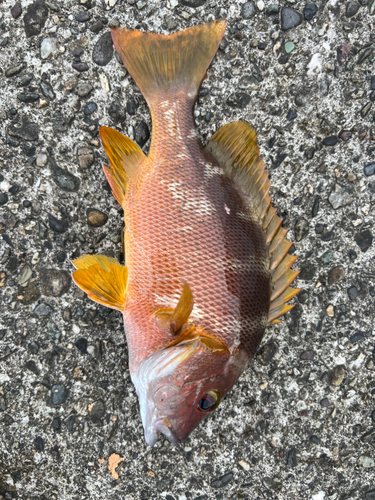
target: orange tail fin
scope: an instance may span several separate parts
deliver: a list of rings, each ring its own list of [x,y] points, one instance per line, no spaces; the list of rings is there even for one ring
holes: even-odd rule
[[[189,98],[196,99],[201,83],[212,60],[216,53],[225,31],[226,21],[222,20],[193,27],[167,36],[158,34],[147,33],[123,28],[112,28],[112,37],[115,47],[127,69],[134,79],[149,104],[160,92],[165,93],[171,90],[184,90]]]

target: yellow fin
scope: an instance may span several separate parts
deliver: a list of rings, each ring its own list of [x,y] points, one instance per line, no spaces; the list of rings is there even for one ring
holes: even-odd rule
[[[125,303],[127,284],[127,268],[119,264],[113,259],[103,256],[95,256],[87,255],[74,260],[73,263],[77,268],[73,273],[73,280],[82,290],[86,292],[89,298],[105,306],[123,311],[125,307]]]
[[[154,100],[160,99],[161,94],[166,95],[170,92],[183,91],[193,102],[198,94],[199,87],[218,48],[225,31],[226,22],[221,20],[189,28],[167,36],[122,28],[112,28],[111,32],[114,45],[124,64],[149,104]]]
[[[183,290],[177,305],[172,314],[170,322],[171,330],[176,333],[180,330],[189,317],[193,309],[194,303],[193,297],[189,286],[185,281],[183,288]]]
[[[194,303],[193,297],[189,286],[185,281],[182,293],[175,309],[169,308],[163,308],[158,310],[155,314],[155,320],[160,329],[165,330],[169,328],[172,333],[178,333],[181,329],[188,319],[193,309]]]
[[[116,259],[102,255],[92,255],[88,254],[72,260],[72,262],[76,269],[86,269],[98,263],[104,271],[109,271],[110,267],[109,268],[110,264],[115,265],[119,265]]]
[[[103,166],[104,172],[112,190],[114,196],[122,207],[125,198],[126,186],[128,181],[134,173],[140,163],[145,157],[143,152],[136,143],[119,132],[111,128],[105,127],[100,127],[100,134],[103,147],[110,161],[111,169]]]
[[[243,122],[235,122],[222,127],[216,132],[208,143],[207,148],[223,168],[227,174],[233,181],[250,199],[254,214],[263,230],[264,240],[268,248],[273,289],[270,305],[268,321],[272,322],[293,307],[284,304],[300,291],[288,287],[296,277],[298,272],[289,269],[296,259],[287,254],[293,243],[285,239],[287,230],[281,227],[282,219],[276,215],[276,209],[271,206],[271,200],[269,194],[270,184],[264,163],[260,155],[254,128]]]

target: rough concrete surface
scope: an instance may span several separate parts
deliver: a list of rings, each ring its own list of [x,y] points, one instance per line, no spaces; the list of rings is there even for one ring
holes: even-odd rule
[[[348,1],[318,0],[312,5],[300,0],[250,2],[218,0],[63,0],[0,1],[0,114],[1,120],[0,175],[0,499],[62,500],[111,499],[311,499],[316,500],[375,499],[375,440],[374,315],[375,277],[373,232],[375,189],[375,29],[375,1],[371,0]],[[103,253],[121,258],[122,211],[110,193],[100,165],[107,160],[99,142],[98,125],[112,126],[133,138],[147,151],[151,124],[146,102],[114,53],[108,30],[111,25],[168,33],[216,18],[228,19],[226,36],[204,82],[195,113],[199,134],[204,142],[222,125],[241,118],[253,124],[259,133],[259,144],[270,173],[273,201],[290,232],[301,273],[297,284],[303,289],[284,323],[268,328],[257,356],[212,417],[208,418],[181,447],[174,447],[162,438],[153,449],[145,445],[136,394],[130,380],[121,314],[96,305],[71,283],[71,258],[86,253]]]

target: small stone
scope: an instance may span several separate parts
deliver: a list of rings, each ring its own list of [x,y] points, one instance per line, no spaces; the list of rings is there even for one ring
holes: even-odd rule
[[[180,2],[181,4],[189,7],[196,8],[201,6],[205,4],[206,0],[180,0]]]
[[[350,338],[351,345],[352,344],[354,344],[363,340],[364,340],[365,336],[363,332],[359,331],[356,331]]]
[[[77,91],[79,97],[85,97],[89,95],[93,89],[93,87],[90,83],[86,82],[81,82],[78,84]]]
[[[83,62],[78,62],[80,63],[73,63],[72,65],[73,69],[74,69],[78,72],[84,72],[89,70],[89,68],[88,64]]]
[[[33,79],[34,75],[30,73],[26,73],[19,76],[15,79],[15,82],[17,86],[21,86],[23,87],[29,85]]]
[[[60,168],[57,164],[54,158],[50,158],[49,164],[51,172],[52,179],[58,187],[65,191],[70,192],[78,191],[80,184],[80,179],[76,177],[72,174],[66,170]]]
[[[108,111],[108,113],[113,121],[116,123],[122,123],[124,122],[126,118],[126,114],[125,110],[121,104],[119,103],[114,102],[109,106]],[[128,109],[128,104],[129,102],[128,100],[127,107]],[[135,110],[134,113],[135,115]]]
[[[56,53],[57,51],[57,40],[54,38],[46,38],[42,40],[40,49],[41,57],[42,59],[46,59],[52,54]]]
[[[53,269],[45,268],[41,268],[39,275],[40,277],[41,291],[44,296],[60,297],[69,291],[71,283],[71,277],[69,272],[64,270]]]
[[[358,290],[356,286],[353,285],[347,289],[347,292],[349,299],[353,301],[354,300],[358,297]]]
[[[315,355],[314,351],[310,350],[308,350],[301,353],[300,358],[302,360],[313,360]]]
[[[44,153],[39,153],[36,157],[36,165],[39,167],[44,167],[46,164],[48,160],[48,158],[46,154]]]
[[[83,169],[86,169],[93,165],[93,164],[95,160],[94,152],[92,148],[86,145],[78,146],[77,153],[79,166]]]
[[[292,109],[290,110],[289,110],[287,115],[286,118],[288,121],[292,121],[293,120],[297,117],[297,113],[296,110]]]
[[[269,343],[264,345],[257,354],[257,358],[260,362],[263,365],[267,365],[271,362],[275,355],[277,351],[277,346],[275,343],[271,342]]]
[[[343,267],[341,266],[337,266],[329,271],[328,276],[328,284],[331,285],[337,282],[345,276],[345,271]]]
[[[312,495],[312,500],[324,500],[325,498],[325,493],[324,491],[320,491],[317,493]]]
[[[104,28],[104,25],[102,21],[100,20],[97,21],[90,25],[89,29],[93,32],[97,34]]]
[[[51,84],[47,81],[42,80],[40,84],[40,87],[43,94],[46,98],[50,100],[54,100],[56,97],[56,96],[52,88]]]
[[[342,207],[347,205],[353,201],[352,195],[345,189],[340,186],[341,185],[336,184],[334,189],[331,193],[329,197],[329,201],[332,206],[335,210]]]
[[[330,383],[331,385],[336,387],[340,386],[344,379],[346,375],[346,371],[344,365],[337,365],[332,371],[330,375]]]
[[[367,164],[364,168],[364,174],[367,176],[371,176],[375,174],[375,162],[374,162]]]
[[[56,405],[60,405],[66,402],[67,399],[69,395],[69,391],[65,386],[61,385],[53,385],[51,389],[51,396],[52,404]]]
[[[243,18],[244,19],[248,19],[254,16],[255,12],[255,8],[254,4],[250,2],[247,2],[242,5],[241,13]]]
[[[340,132],[339,137],[339,138],[345,142],[346,142],[351,138],[352,134],[350,131],[349,131],[344,130]]]
[[[49,226],[51,230],[58,233],[62,233],[67,231],[68,227],[68,223],[65,219],[59,220],[53,216],[54,215],[49,214]]]
[[[21,271],[19,276],[18,279],[18,284],[22,286],[23,285],[24,285],[28,282],[32,275],[32,271],[30,267],[27,265],[25,265]]]
[[[22,7],[20,2],[18,0],[13,7],[11,9],[11,14],[14,19],[18,19],[20,16],[22,12]]]
[[[362,107],[360,113],[362,118],[365,118],[368,114],[372,106],[372,102],[368,102]]]
[[[56,255],[56,260],[60,263],[64,262],[65,261],[67,256],[65,252],[63,251],[59,251]]]
[[[271,4],[267,7],[266,14],[271,16],[272,15],[277,15],[279,12],[279,5],[277,4]]]
[[[309,63],[307,67],[308,71],[307,70],[307,75],[312,77],[315,76],[319,75],[319,73],[321,73],[323,66],[323,59],[322,54],[317,52],[317,53],[313,54]]]
[[[215,480],[211,483],[211,487],[212,487],[216,489],[221,488],[225,486],[231,482],[233,478],[233,474],[231,473],[229,473]]]
[[[25,68],[25,64],[23,63],[15,65],[8,67],[5,71],[5,76],[10,77],[14,76],[24,69]]]
[[[87,354],[87,349],[88,343],[87,339],[83,338],[79,338],[74,344],[79,351],[83,354]]]
[[[372,233],[368,230],[365,230],[364,232],[358,233],[355,234],[354,239],[356,243],[360,248],[363,253],[365,253],[371,246],[373,241],[373,237]]]
[[[300,13],[293,9],[288,7],[284,7],[281,11],[281,29],[283,30],[287,30],[295,27],[301,24],[302,22],[302,17]]]
[[[45,451],[44,450],[44,441],[42,437],[39,436],[35,438],[34,443],[34,444],[36,451],[41,452]]]
[[[150,137],[150,134],[149,129],[147,125],[144,121],[142,121],[136,126],[134,136],[135,140],[141,148],[145,145]]]
[[[256,4],[259,11],[262,12],[264,10],[265,6],[264,1],[262,0],[258,0],[257,4]]]
[[[103,212],[99,210],[91,208],[88,208],[86,212],[87,216],[87,220],[89,225],[95,227],[100,227],[104,225],[108,220],[108,216]]]
[[[91,19],[91,16],[85,11],[83,11],[79,13],[75,16],[75,19],[79,22],[85,23]]]
[[[293,42],[292,41],[288,41],[285,45],[285,50],[287,54],[291,53],[293,51],[295,47]]]
[[[330,305],[326,308],[326,312],[327,316],[332,317],[334,317],[334,307],[331,305]]]
[[[20,294],[22,298],[20,300],[23,305],[29,305],[35,302],[40,298],[41,294],[38,288],[36,282],[32,281],[28,283],[26,287],[21,289]]]
[[[8,134],[12,137],[20,138],[21,139],[31,141],[37,140],[39,136],[39,129],[37,124],[29,120],[27,116],[24,115],[22,118],[22,123],[20,127],[18,127],[14,124],[10,124],[8,128]]]
[[[313,3],[307,3],[305,6],[304,11],[304,15],[305,19],[309,21],[314,17],[318,10],[318,7]]]
[[[94,63],[100,66],[105,66],[111,61],[113,54],[113,43],[112,38],[110,32],[105,32],[99,39],[96,43],[93,49],[92,60],[93,58]]]
[[[297,456],[297,452],[296,448],[292,448],[292,449],[288,451],[287,456],[287,467],[293,468],[291,467],[296,467],[298,463]]]
[[[90,115],[96,111],[97,109],[97,104],[93,102],[90,102],[86,104],[83,111],[85,115]]]
[[[332,136],[327,137],[323,140],[323,144],[324,146],[328,146],[330,147],[336,145],[338,141],[338,137],[334,135]]]
[[[373,458],[366,456],[362,455],[358,460],[358,464],[363,467],[366,468],[371,468],[375,466],[375,462]]]
[[[319,87],[320,93],[320,94],[322,97],[326,97],[329,93],[329,89],[330,83],[329,79],[323,79],[320,83]]]
[[[358,11],[360,6],[357,2],[353,2],[351,1],[346,4],[346,10],[345,14],[347,18],[350,18],[357,14]]]
[[[330,402],[329,402],[328,398],[324,398],[320,401],[320,405],[324,408],[326,408],[330,406]]]
[[[0,206],[3,205],[5,205],[8,201],[8,194],[6,193],[0,193]]]
[[[227,104],[232,107],[243,109],[249,104],[251,99],[250,95],[243,92],[239,92],[231,95],[227,100]]]
[[[36,364],[33,360],[30,360],[25,363],[24,367],[36,375],[39,375],[40,373],[40,372]]]
[[[39,94],[30,92],[26,93],[22,93],[17,95],[17,99],[22,102],[27,103],[32,103],[38,100],[39,100]]]
[[[347,44],[344,44],[336,49],[337,53],[337,60],[340,66],[341,65],[342,66],[345,62],[349,54],[351,46]]]
[[[54,417],[51,426],[53,430],[54,428],[54,431],[60,431],[61,427],[61,418],[59,417]]]
[[[94,424],[98,424],[101,423],[101,419],[104,417],[106,410],[105,404],[102,400],[98,400],[91,406],[89,414],[91,420]]]
[[[296,242],[300,241],[308,234],[309,230],[309,226],[308,221],[304,218],[299,218],[296,222],[294,227],[294,231]]]
[[[126,104],[126,111],[130,116],[134,116],[139,105],[137,101],[136,100],[132,98],[133,99],[129,99]]]
[[[40,303],[34,310],[34,314],[38,316],[47,316],[54,311],[52,309],[48,304]]]
[[[45,0],[37,0],[33,3],[28,5],[26,12],[23,18],[24,21],[26,37],[29,38],[36,35],[39,35],[44,26],[48,16],[48,10],[44,1]]]

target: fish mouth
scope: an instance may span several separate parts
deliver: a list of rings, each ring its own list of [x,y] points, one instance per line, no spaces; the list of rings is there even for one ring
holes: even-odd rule
[[[147,444],[150,446],[154,446],[157,441],[160,434],[162,434],[175,446],[181,443],[179,439],[178,439],[168,418],[160,418],[153,422],[149,431],[145,436]]]

